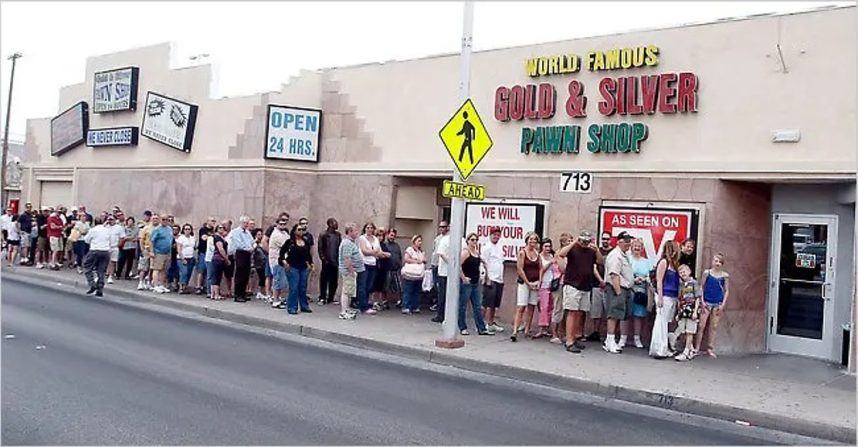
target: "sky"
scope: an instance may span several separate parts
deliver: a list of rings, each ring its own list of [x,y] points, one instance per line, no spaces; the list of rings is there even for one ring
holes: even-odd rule
[[[407,59],[460,51],[463,2],[165,2],[43,2],[1,1],[0,6],[0,126],[4,125],[11,64],[6,57],[20,51],[15,75],[9,140],[24,140],[27,118],[51,117],[58,113],[59,87],[83,82],[86,57],[171,41],[177,67],[209,62],[216,68],[217,86],[212,96],[237,96],[278,89],[300,70]],[[473,47],[475,51],[737,17],[770,12],[781,13],[812,9],[828,5],[845,6],[856,2],[821,1],[645,2],[477,2],[474,11]],[[207,58],[189,59],[207,53]]]

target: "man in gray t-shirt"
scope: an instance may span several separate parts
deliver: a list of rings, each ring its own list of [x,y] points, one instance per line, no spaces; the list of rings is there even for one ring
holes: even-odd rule
[[[358,236],[358,225],[350,221],[345,225],[343,238],[338,248],[338,268],[342,278],[341,312],[339,316],[341,319],[350,320],[355,318],[356,313],[349,308],[350,300],[355,297],[364,298],[368,295],[365,293],[358,293],[358,287],[367,287],[367,284],[360,284],[360,280],[366,281],[366,269],[363,262],[363,258],[355,241]],[[358,309],[368,314],[376,313],[363,298],[363,302],[358,302]]]

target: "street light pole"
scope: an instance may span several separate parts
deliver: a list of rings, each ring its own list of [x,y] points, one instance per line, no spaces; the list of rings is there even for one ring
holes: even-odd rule
[[[448,256],[448,271],[443,329],[443,338],[436,341],[436,346],[448,348],[458,348],[464,346],[464,340],[458,338],[458,321],[461,262],[460,261],[462,247],[461,243],[464,231],[464,200],[460,198],[451,198],[450,238]],[[473,24],[473,1],[465,1],[463,19],[463,30],[460,60],[460,74],[459,93],[460,101],[463,102],[469,98],[470,82],[470,70]],[[453,181],[458,182],[464,181],[458,171],[453,169]],[[476,308],[474,312],[480,312]]]
[[[7,108],[5,120],[5,125],[2,149],[2,166],[0,169],[0,200],[4,209],[8,206],[7,199],[6,182],[7,164],[9,140],[10,113],[16,61],[18,58],[22,57],[22,53],[16,52],[7,58],[12,61],[12,67],[10,80],[10,84],[7,102]]]

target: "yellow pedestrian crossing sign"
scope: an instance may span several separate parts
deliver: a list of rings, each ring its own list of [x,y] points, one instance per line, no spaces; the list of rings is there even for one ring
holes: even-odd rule
[[[492,141],[482,122],[471,100],[468,98],[438,133],[447,151],[461,175],[463,180],[468,178],[493,145]]]

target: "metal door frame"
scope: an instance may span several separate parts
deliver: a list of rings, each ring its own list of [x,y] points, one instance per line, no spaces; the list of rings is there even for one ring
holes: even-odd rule
[[[767,350],[832,360],[836,359],[834,344],[834,303],[836,278],[835,277],[837,258],[838,216],[826,214],[804,214],[774,213],[772,217],[771,245],[769,263],[769,296],[767,310],[768,329],[766,333]],[[781,226],[785,223],[820,225],[827,225],[826,278],[822,293],[824,301],[822,339],[817,340],[794,336],[776,334],[780,276]]]

